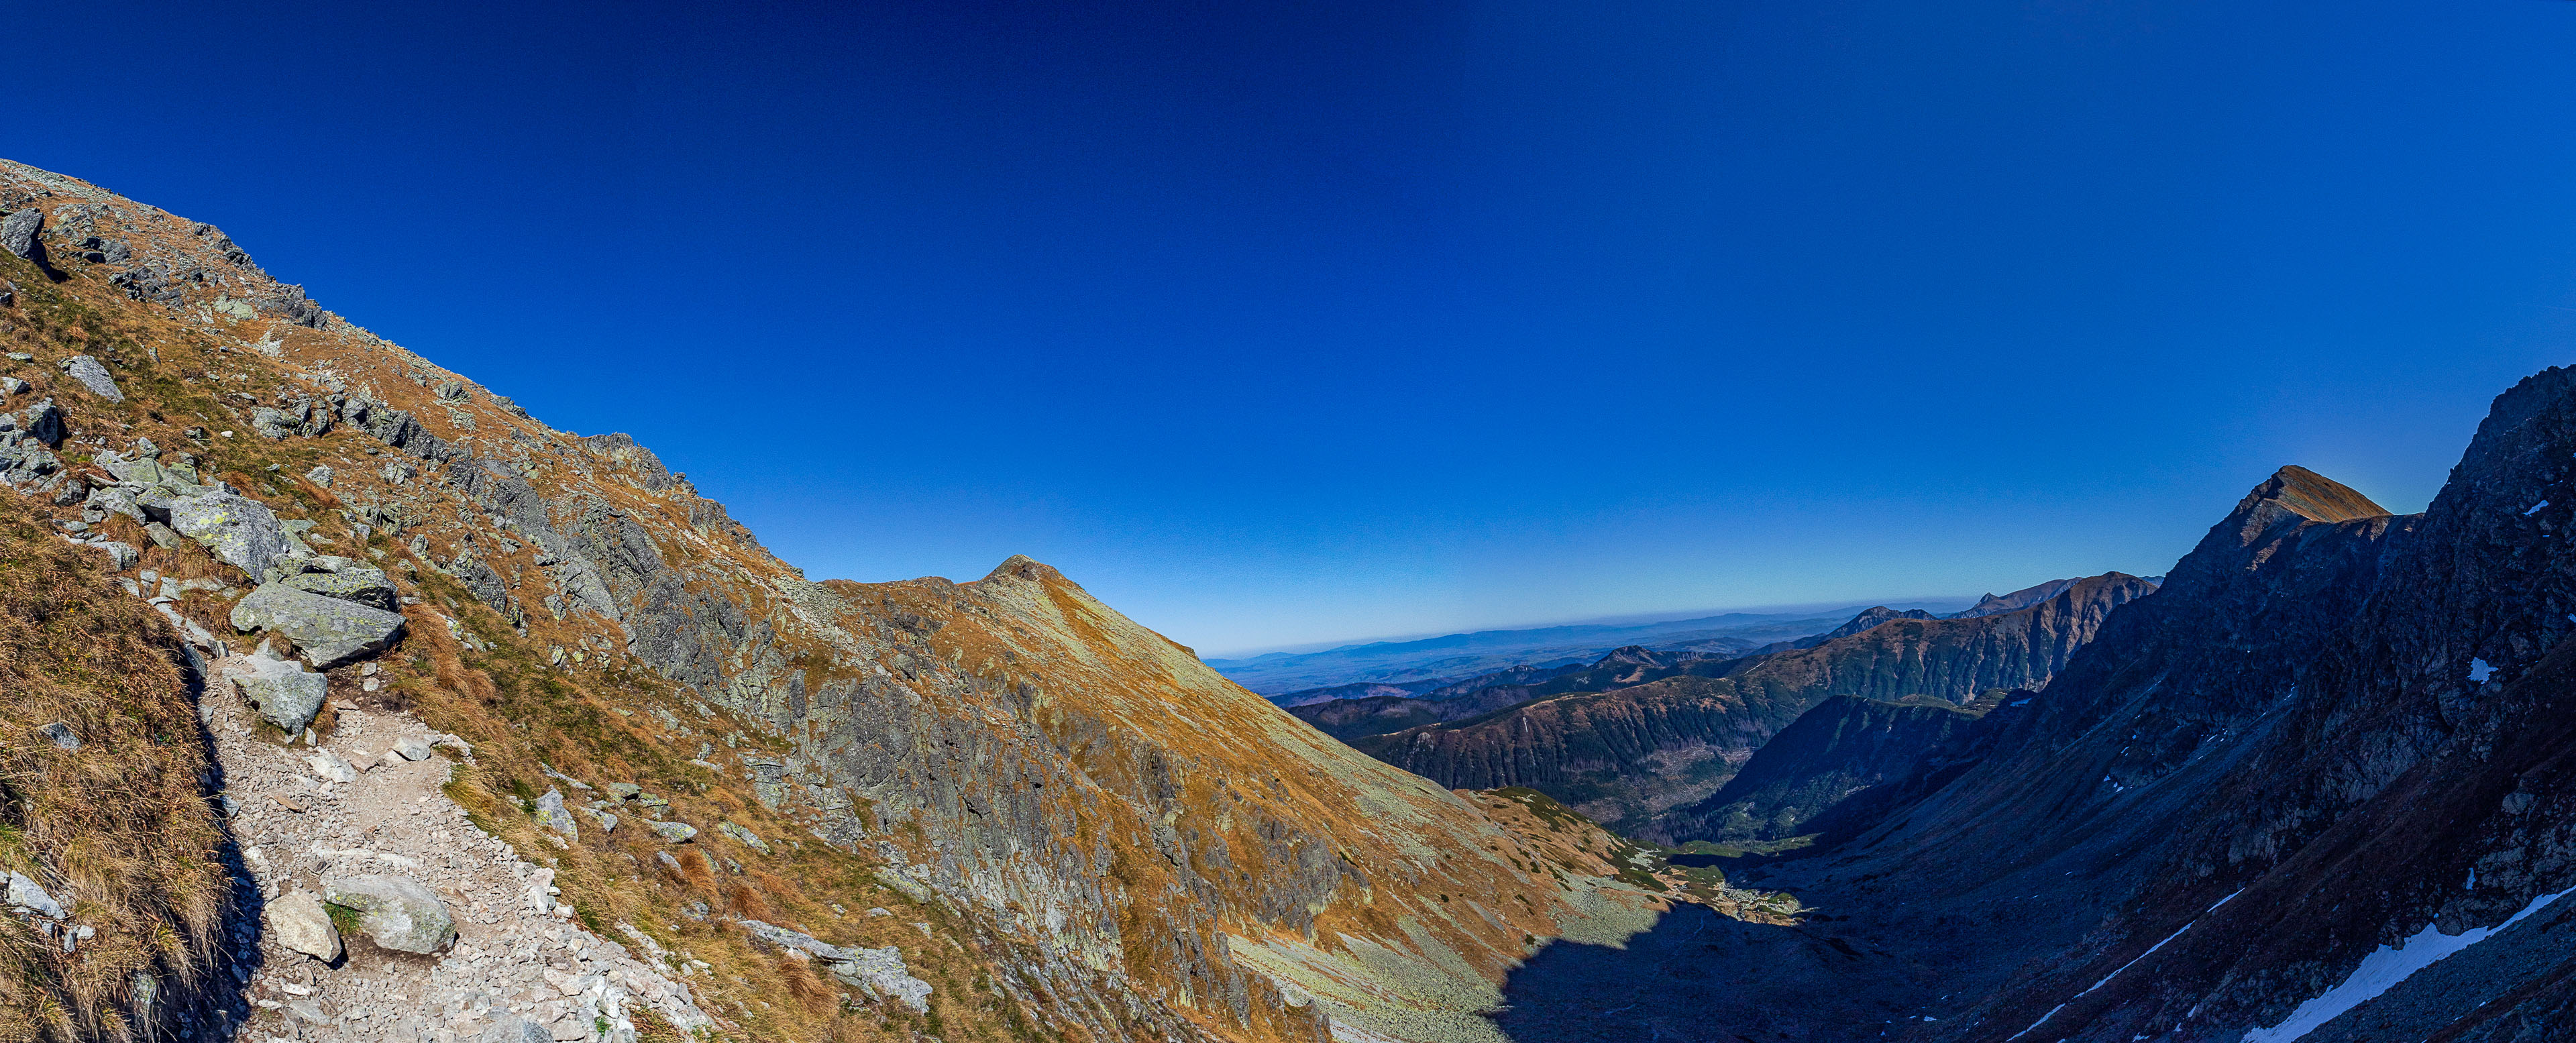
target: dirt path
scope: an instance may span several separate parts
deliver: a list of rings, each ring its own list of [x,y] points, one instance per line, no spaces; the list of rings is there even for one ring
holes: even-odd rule
[[[254,1007],[243,1039],[477,1041],[496,1043],[590,1040],[628,1043],[645,1011],[684,1030],[710,1022],[681,980],[689,968],[638,933],[622,945],[592,935],[546,892],[552,873],[478,828],[444,792],[452,756],[470,757],[460,740],[419,762],[391,752],[398,739],[437,743],[443,736],[405,714],[363,710],[337,702],[337,728],[317,746],[280,744],[236,694],[227,676],[248,666],[247,656],[214,661],[201,712],[215,741],[234,832],[260,898],[257,969],[245,993]],[[456,923],[455,943],[433,956],[380,949],[358,931],[341,930],[345,955],[329,963],[285,947],[276,928],[282,898],[300,890],[319,896],[328,880],[364,874],[404,877],[431,887]]]

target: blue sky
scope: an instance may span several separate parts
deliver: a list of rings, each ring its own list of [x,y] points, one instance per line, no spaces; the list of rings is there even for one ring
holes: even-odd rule
[[[223,226],[264,264],[338,312],[513,397],[559,428],[634,433],[816,578],[976,577],[1013,552],[1051,562],[1129,614],[1213,655],[1300,643],[1730,606],[1969,594],[2106,569],[2158,573],[2271,468],[2302,462],[2405,511],[2430,498],[2495,392],[2576,351],[2576,4],[2553,2],[1859,2],[1643,4],[280,5],[43,5],[11,14],[13,81],[27,86],[0,151]]]

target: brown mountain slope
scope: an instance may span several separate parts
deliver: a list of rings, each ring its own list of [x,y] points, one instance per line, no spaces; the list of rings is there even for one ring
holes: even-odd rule
[[[1962,703],[1991,688],[2037,688],[2086,642],[2114,608],[2154,591],[2152,583],[2113,572],[2078,582],[2055,597],[2018,611],[1966,619],[1895,619],[1811,649],[1662,670],[1663,677],[1605,691],[1549,697],[1475,718],[1352,740],[1361,750],[1454,787],[1480,789],[1517,784],[1546,792],[1625,833],[1665,842],[1684,840],[1658,822],[1664,811],[1714,794],[1768,738],[1823,699],[1844,695],[1891,701],[1917,695]]]
[[[261,581],[161,527],[157,508],[114,499],[142,460],[230,488],[273,511],[313,550],[384,567],[410,628],[361,686],[356,665],[332,668],[332,692],[410,710],[478,748],[450,791],[499,835],[555,864],[564,896],[603,939],[624,923],[668,946],[772,970],[700,978],[700,1001],[737,1038],[1315,1039],[1332,1024],[1403,1040],[1495,1039],[1482,1010],[1509,968],[1552,936],[1619,938],[1662,902],[1627,882],[1549,867],[1475,802],[1349,750],[1229,682],[1044,566],[1017,557],[976,582],[810,583],[624,435],[576,437],[326,311],[261,270],[221,232],[62,176],[0,160],[0,210],[41,214],[37,259],[0,255],[0,339],[32,358],[0,369],[30,384],[7,407],[51,398],[68,430],[60,440],[10,440],[0,478],[88,546],[99,566],[208,580],[167,603],[214,653],[244,589]],[[773,918],[831,935],[835,944],[897,946],[934,987],[926,1014],[806,991],[736,921]],[[631,780],[670,798],[669,816],[704,827],[678,850],[645,831],[590,830],[557,847],[527,814],[536,795],[576,779]],[[899,906],[901,917],[841,919],[839,907]]]

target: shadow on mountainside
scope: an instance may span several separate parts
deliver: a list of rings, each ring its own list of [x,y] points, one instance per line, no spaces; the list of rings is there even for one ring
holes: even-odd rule
[[[1683,905],[1619,947],[1556,941],[1531,958],[1505,983],[1503,1008],[1488,1017],[1514,1043],[1796,1043],[1903,1038],[1893,1023],[1919,1005],[1926,975],[1910,972],[1899,960],[1861,940],[1841,937],[1827,920],[1788,928],[1733,920],[1699,906]]]

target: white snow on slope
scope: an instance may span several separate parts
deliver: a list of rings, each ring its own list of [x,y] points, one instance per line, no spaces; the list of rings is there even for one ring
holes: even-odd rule
[[[2501,932],[2576,889],[2570,889],[2534,898],[2528,905],[2498,926],[2472,929],[2457,936],[2443,935],[2431,924],[2393,948],[2382,946],[2364,959],[2344,981],[2317,998],[2305,1002],[2280,1025],[2267,1029],[2255,1029],[2245,1036],[2242,1043],[2291,1043],[2350,1009],[2380,995],[2419,970]]]
[[[2176,931],[2081,992],[2053,1008],[2039,1019],[2006,1041],[2016,1040],[2045,1024],[2068,1004],[2106,985],[2120,974],[2179,937],[2197,922],[2197,918]],[[2241,889],[2212,905],[2204,914],[2226,904],[2243,891]]]

